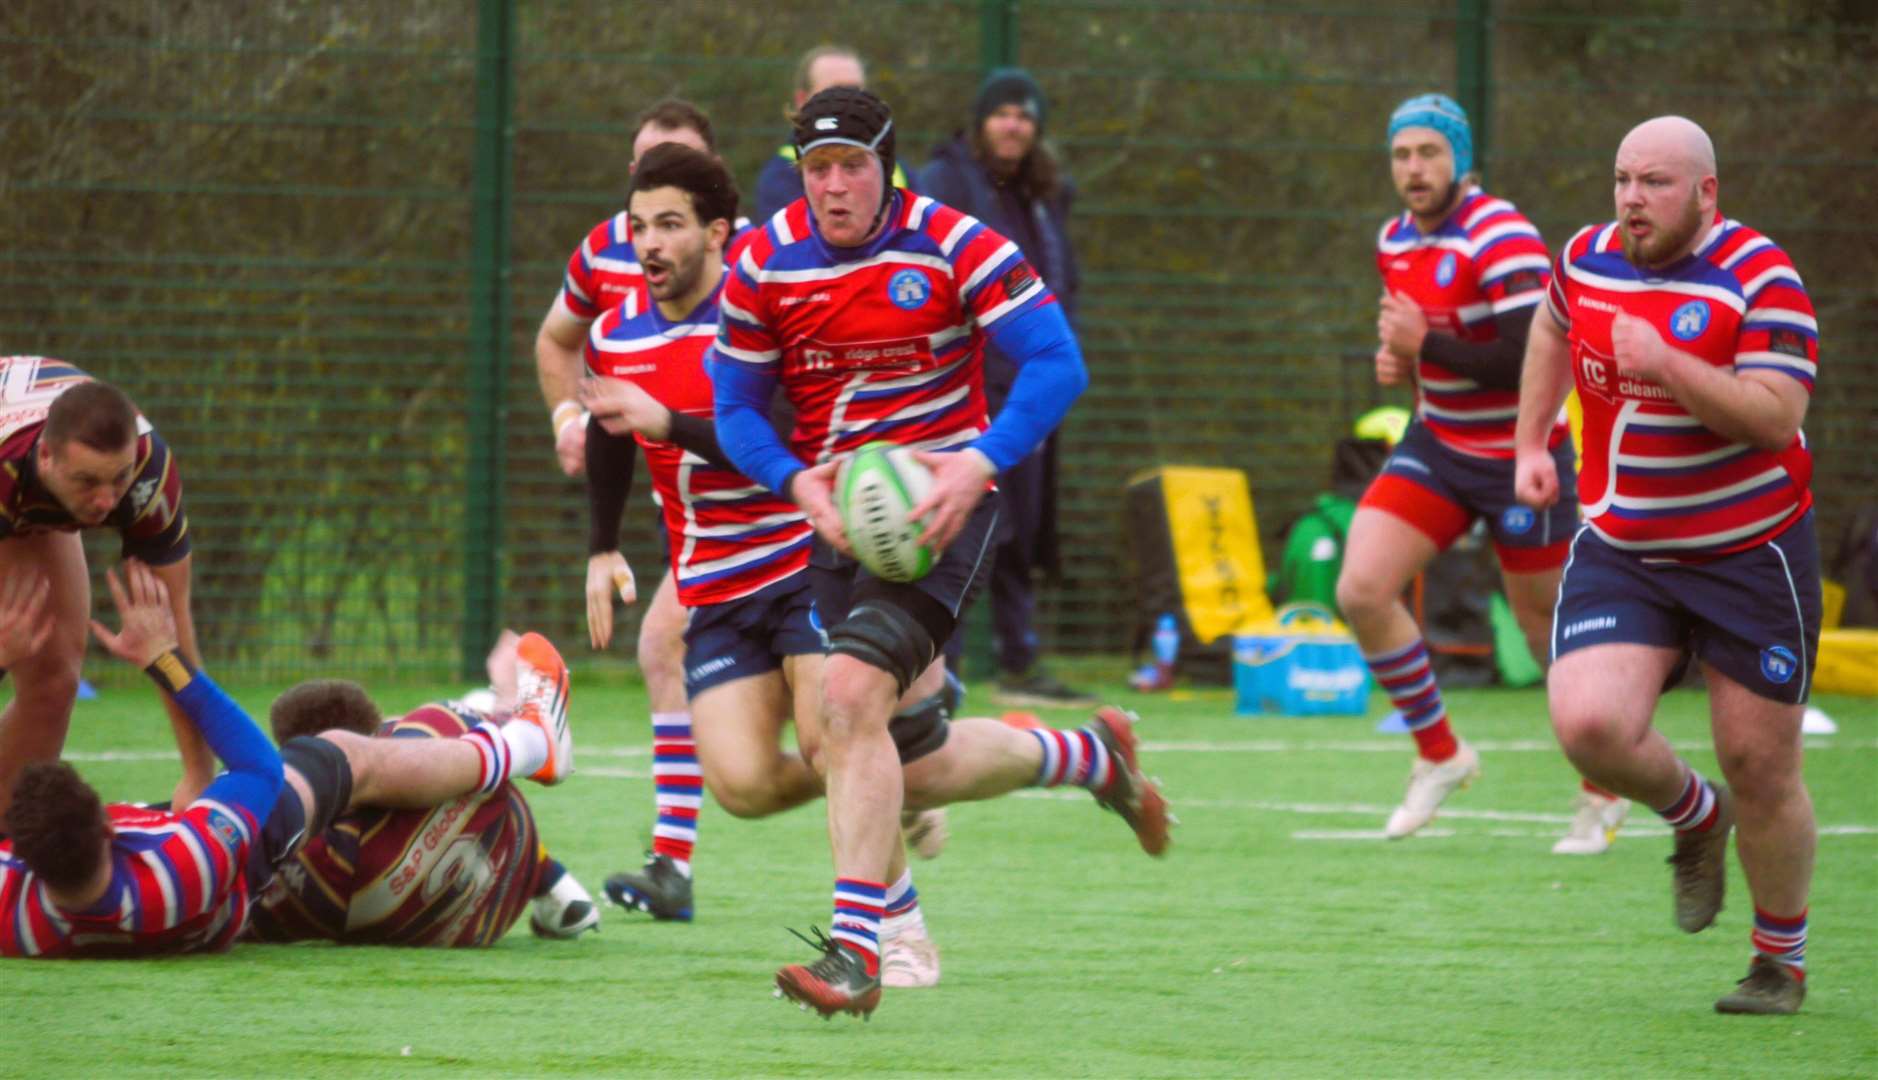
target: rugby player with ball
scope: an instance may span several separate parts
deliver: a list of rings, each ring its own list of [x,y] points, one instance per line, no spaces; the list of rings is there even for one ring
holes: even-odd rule
[[[944,680],[938,654],[984,574],[1000,506],[991,478],[1032,451],[1056,427],[1088,381],[1079,348],[1053,295],[1014,244],[965,214],[886,183],[895,153],[889,106],[865,90],[838,86],[815,95],[799,110],[793,134],[807,195],[772,217],[742,253],[725,284],[713,374],[717,439],[738,470],[799,505],[818,536],[809,563],[816,610],[831,643],[820,681],[830,832],[836,875],[833,923],[815,963],[786,965],[775,976],[779,993],[821,1013],[872,1014],[881,996],[878,927],[890,903],[887,871],[908,790],[947,790],[947,801],[993,797],[1024,786],[1078,783],[1132,826],[1143,849],[1158,856],[1168,846],[1166,803],[1138,767],[1132,716],[1105,706],[1080,730],[1017,729],[993,722],[949,724],[937,697]],[[1011,397],[995,423],[987,424],[981,355],[988,335],[1020,366]],[[769,402],[780,385],[798,416],[787,445],[768,423]],[[931,473],[923,496],[915,500],[913,462]],[[906,449],[889,453],[863,449],[878,440]]]

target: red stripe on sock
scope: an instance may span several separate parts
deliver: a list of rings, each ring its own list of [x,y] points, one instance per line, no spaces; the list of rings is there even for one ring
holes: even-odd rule
[[[1411,732],[1416,742],[1421,757],[1432,762],[1443,762],[1453,757],[1458,751],[1458,743],[1450,727],[1448,719],[1444,717],[1433,725]]]

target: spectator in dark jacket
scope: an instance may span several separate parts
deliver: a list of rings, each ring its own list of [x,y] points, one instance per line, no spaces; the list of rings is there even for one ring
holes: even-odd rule
[[[974,216],[1019,246],[1058,298],[1074,328],[1081,273],[1066,229],[1073,191],[1054,153],[1043,141],[1047,104],[1037,81],[1020,68],[993,70],[975,98],[971,127],[940,146],[916,180],[917,191]],[[1054,435],[1041,449],[997,478],[1004,495],[1009,528],[997,547],[989,588],[999,669],[997,702],[1006,705],[1095,705],[1094,700],[1049,676],[1039,664],[1039,644],[1033,624],[1035,574],[1055,574],[1057,567],[1056,494],[1057,439]],[[994,417],[1002,407],[1015,377],[1015,366],[987,342],[985,372],[988,405]],[[955,639],[947,651],[955,667],[960,643]]]

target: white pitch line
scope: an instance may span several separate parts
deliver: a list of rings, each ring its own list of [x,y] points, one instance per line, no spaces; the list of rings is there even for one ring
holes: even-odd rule
[[[1400,753],[1412,750],[1412,744],[1401,738],[1336,741],[1308,741],[1282,740],[1141,742],[1141,751],[1159,753],[1271,753],[1316,752]],[[1469,744],[1482,753],[1559,753],[1556,742],[1549,740],[1470,740]],[[1878,750],[1878,739],[1844,740],[1820,738],[1804,740],[1803,749],[1810,751],[1839,750]],[[1700,740],[1671,742],[1678,751],[1712,751],[1712,743]]]
[[[1381,841],[1389,839],[1383,831],[1378,830],[1297,830],[1290,833],[1291,839],[1305,841]],[[1525,830],[1495,828],[1476,834],[1497,838],[1531,839],[1557,837],[1556,831]],[[1858,825],[1821,826],[1817,831],[1823,837],[1878,835],[1878,827]],[[1665,827],[1648,827],[1634,828],[1628,826],[1619,831],[1619,838],[1660,838],[1669,836],[1672,830]],[[1456,830],[1423,828],[1414,835],[1418,838],[1457,836]]]
[[[1412,745],[1400,738],[1386,739],[1341,741],[1256,740],[1242,741],[1197,741],[1143,742],[1140,749],[1152,753],[1252,753],[1263,754],[1313,752],[1407,753]],[[64,752],[63,759],[75,762],[134,762],[176,760],[176,752],[171,749],[157,750],[76,750]],[[1546,740],[1470,740],[1470,744],[1483,753],[1558,753],[1557,743]],[[652,749],[645,745],[596,745],[576,744],[580,756],[629,759],[650,757]],[[1813,752],[1836,750],[1878,750],[1878,740],[1809,739],[1804,742],[1804,749]],[[1694,740],[1671,743],[1680,752],[1702,752],[1713,750],[1710,742]]]
[[[595,768],[589,767],[576,767],[576,775],[584,777],[594,777],[610,779],[646,780],[653,779],[649,772],[605,766]]]

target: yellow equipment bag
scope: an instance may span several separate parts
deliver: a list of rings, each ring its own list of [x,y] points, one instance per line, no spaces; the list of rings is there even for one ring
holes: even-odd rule
[[[1821,631],[1818,657],[1812,685],[1814,691],[1878,697],[1878,629],[1834,629]]]

